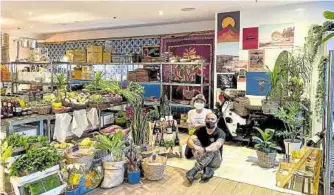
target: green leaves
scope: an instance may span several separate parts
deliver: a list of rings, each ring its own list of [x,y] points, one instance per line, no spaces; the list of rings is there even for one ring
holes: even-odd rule
[[[95,145],[96,148],[109,151],[110,154],[111,152],[113,156],[115,161],[121,161],[123,156],[123,148],[124,146],[123,135],[122,131],[118,131],[118,132],[110,137],[111,136],[105,135],[96,135],[95,138],[97,141],[97,143]]]
[[[255,149],[262,151],[266,153],[276,152],[274,151],[281,149],[278,147],[273,143],[271,141],[274,135],[275,131],[274,129],[265,129],[265,131],[262,130],[262,129],[255,127],[254,128],[260,133],[261,137],[262,138],[254,136],[252,137],[252,141],[256,143],[254,147],[255,147]]]
[[[327,19],[334,20],[334,12],[330,11],[325,11],[323,14],[323,16]]]
[[[334,33],[333,32],[329,34],[324,38],[322,39],[321,44],[325,43],[326,42],[332,38],[334,37]]]
[[[7,159],[11,157],[13,149],[11,145],[10,147],[7,141],[2,141],[0,147],[0,163],[3,164],[5,163]]]

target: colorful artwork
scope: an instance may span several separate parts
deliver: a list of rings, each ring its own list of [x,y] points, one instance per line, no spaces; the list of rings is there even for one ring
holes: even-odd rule
[[[217,55],[216,58],[216,72],[219,73],[233,73],[235,72],[235,68],[237,65],[239,57],[238,56],[224,55]]]
[[[264,25],[260,25],[259,30],[259,47],[262,48],[272,48],[289,47],[293,47],[294,43],[294,33],[295,29],[294,24],[290,23],[288,24],[284,24]]]
[[[246,95],[262,96],[266,96],[270,90],[271,89],[270,84],[270,79],[267,73],[265,72],[247,72],[246,79]]]
[[[236,12],[232,12],[218,13],[217,18],[217,43],[234,42],[239,42],[240,30],[240,12],[238,11]]]
[[[244,50],[253,49],[258,49],[258,29],[257,27],[254,27],[250,28],[243,28],[243,48]]]
[[[236,78],[234,74],[217,74],[217,85],[216,87],[221,89],[232,88],[236,88]]]
[[[248,71],[251,72],[262,72],[266,71],[264,65],[264,61],[265,51],[263,50],[249,50],[249,64]]]

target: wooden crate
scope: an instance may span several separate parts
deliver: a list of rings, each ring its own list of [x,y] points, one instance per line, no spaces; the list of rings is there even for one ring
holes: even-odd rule
[[[290,163],[282,162],[280,163],[279,168],[276,174],[276,185],[280,187],[289,189],[297,191],[303,193],[307,194],[318,195],[318,191],[320,178],[320,174],[322,161],[322,151],[318,149],[306,147],[304,147],[299,151],[292,155],[298,159],[293,159]]]
[[[72,74],[72,78],[75,80],[81,80],[82,78],[82,71],[78,70],[73,70]]]

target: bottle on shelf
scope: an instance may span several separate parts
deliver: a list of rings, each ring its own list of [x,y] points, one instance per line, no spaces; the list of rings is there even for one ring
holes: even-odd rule
[[[16,100],[15,103],[16,112],[16,116],[22,116],[22,108],[18,100]]]
[[[325,130],[322,131],[317,133],[305,144],[309,147],[314,147],[316,145],[324,138],[325,134]]]
[[[176,131],[175,141],[175,145],[178,146],[180,146],[180,142],[178,132]]]
[[[7,108],[8,116],[9,118],[14,116],[13,113],[13,107],[11,102],[10,99],[7,103]]]
[[[165,146],[164,137],[164,133],[162,130],[161,134],[160,143],[160,147],[164,147]]]

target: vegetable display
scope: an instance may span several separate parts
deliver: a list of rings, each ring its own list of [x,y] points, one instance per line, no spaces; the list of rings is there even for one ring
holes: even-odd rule
[[[9,176],[23,176],[40,171],[42,171],[53,166],[57,165],[61,159],[58,153],[57,149],[52,146],[49,146],[45,147],[33,148],[29,150],[28,150],[26,154],[24,154],[17,159],[12,165],[10,168]]]

